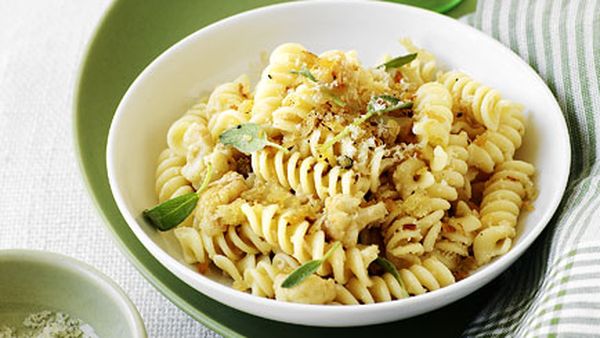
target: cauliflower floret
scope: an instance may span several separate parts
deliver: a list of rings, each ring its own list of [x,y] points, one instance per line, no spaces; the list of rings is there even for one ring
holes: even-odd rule
[[[386,216],[387,210],[383,202],[363,208],[360,207],[361,199],[353,196],[342,194],[328,197],[325,202],[325,209],[326,215],[324,227],[327,234],[335,240],[340,240],[345,247],[351,247],[357,245],[358,236],[359,232],[369,224],[382,219]]]
[[[229,172],[217,181],[212,182],[204,192],[202,192],[196,208],[195,226],[201,228],[208,236],[213,236],[225,231],[227,227],[227,222],[223,222],[220,213],[215,212],[219,206],[231,203],[239,197],[248,187],[243,177],[238,172]]]
[[[327,304],[333,301],[336,296],[335,283],[333,279],[324,279],[316,275],[311,275],[298,284],[290,288],[284,288],[280,286],[287,276],[284,274],[280,274],[275,279],[275,296],[277,300],[291,302],[310,304]]]
[[[208,162],[212,164],[212,178],[215,180],[220,178],[229,171],[236,169],[236,159],[234,156],[234,152],[230,147],[226,147],[222,144],[218,144],[213,148],[207,149],[203,143],[200,143],[190,146],[187,157],[187,163],[182,169],[182,175],[191,182],[196,190],[201,184],[205,175]]]
[[[361,245],[356,246],[359,248],[363,261],[365,266],[369,266],[372,262],[376,260],[379,255],[379,249],[377,245],[367,245],[369,246]]]
[[[293,194],[289,190],[284,188],[280,185],[276,183],[255,178],[250,189],[249,189],[242,194],[242,198],[248,201],[255,201],[260,202],[266,204],[278,204],[290,199],[295,199]]]
[[[320,201],[309,195],[294,195],[287,189],[276,183],[257,179],[253,183],[250,189],[242,193],[241,197],[249,202],[257,202],[263,204],[277,204],[283,209],[294,212],[289,213],[287,220],[292,223],[298,223],[306,219],[316,219],[318,213],[322,207]]]
[[[217,206],[215,213],[215,218],[220,224],[225,225],[238,225],[243,223],[246,219],[241,209],[241,205],[246,202],[242,198],[238,198],[231,203]]]

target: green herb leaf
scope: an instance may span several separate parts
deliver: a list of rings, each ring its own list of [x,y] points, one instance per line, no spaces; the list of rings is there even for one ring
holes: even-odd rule
[[[333,253],[336,250],[341,246],[341,243],[339,242],[335,242],[332,246],[325,254],[322,259],[323,263],[324,262],[329,259],[329,258]]]
[[[382,111],[389,108],[387,107],[392,107],[400,102],[399,99],[390,95],[381,95],[379,96],[375,96],[371,98],[367,106],[367,112],[377,112]]]
[[[382,64],[375,68],[379,68],[384,67],[386,71],[387,70],[401,67],[402,66],[409,63],[414,60],[417,56],[417,53],[413,53],[394,58]]]
[[[380,115],[384,113],[400,109],[411,108],[413,104],[412,102],[404,102],[397,98],[387,95],[373,96],[367,106],[367,112],[361,116],[354,119],[352,123],[344,128],[340,133],[319,147],[319,152],[323,154],[331,147],[345,137],[350,134],[350,126],[359,126],[374,115]]]
[[[314,82],[318,82],[318,81],[310,71],[309,69],[304,66],[299,70],[298,71],[294,70],[291,71],[292,74],[300,75],[305,77]]]
[[[332,95],[331,96],[332,102],[337,105],[341,107],[345,107],[346,106],[346,102],[342,101],[338,96]]]
[[[213,171],[212,162],[209,162],[207,166],[207,171],[201,185],[200,186],[196,192],[198,195],[204,191],[208,186],[209,183],[211,182],[212,176]]]
[[[321,259],[313,260],[307,262],[302,265],[295,270],[285,279],[281,285],[284,288],[290,288],[300,283],[308,277],[316,272],[319,268],[331,255],[335,250],[339,248],[341,244],[340,242],[336,242],[325,254]]]
[[[407,294],[406,289],[402,280],[394,264],[385,258],[383,257],[377,257],[375,261],[378,265],[382,267],[385,271],[393,275],[399,283],[402,289],[403,297],[408,297],[408,292]]]
[[[327,96],[331,101],[332,102],[338,106],[343,107],[347,105],[339,96],[337,96],[333,90],[325,86],[319,86],[319,88],[323,94]]]
[[[242,152],[249,153],[263,149],[266,146],[271,146],[287,152],[289,151],[280,145],[269,141],[266,137],[266,135],[262,128],[257,124],[253,123],[248,123],[239,125],[224,132],[219,137],[219,141],[225,145],[231,145],[233,146]]]
[[[281,285],[284,288],[290,288],[300,283],[309,276],[315,273],[319,268],[323,262],[322,260],[313,260],[305,263],[295,270],[285,279]]]
[[[143,210],[143,215],[153,226],[162,231],[166,231],[171,229],[183,222],[194,210],[199,199],[199,194],[206,189],[211,180],[212,174],[212,163],[208,163],[207,168],[207,172],[200,187],[196,192],[189,193],[166,201],[150,209]]]
[[[171,229],[185,220],[194,209],[199,199],[197,192],[192,192],[166,201],[150,209],[143,210],[143,216],[155,227],[162,231],[166,231]]]
[[[397,279],[399,280],[400,278],[399,272],[397,270],[394,264],[385,258],[383,257],[377,257],[375,261],[378,265],[382,267],[385,271],[390,273],[391,274]]]

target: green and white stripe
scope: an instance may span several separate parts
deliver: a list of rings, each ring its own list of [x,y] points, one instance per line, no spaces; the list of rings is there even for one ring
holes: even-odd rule
[[[600,337],[600,146],[597,135],[600,130],[600,0],[479,0],[478,9],[465,21],[502,42],[526,60],[544,79],[556,97],[565,115],[571,139],[573,157],[569,186],[559,209],[545,231],[524,256],[501,277],[506,281],[495,297],[465,331],[464,336],[573,337]]]

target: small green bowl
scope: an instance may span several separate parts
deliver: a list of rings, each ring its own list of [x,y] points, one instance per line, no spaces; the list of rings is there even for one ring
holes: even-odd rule
[[[80,319],[91,326],[99,337],[129,337],[133,338],[146,337],[143,322],[136,308],[119,286],[99,271],[84,263],[59,254],[32,250],[0,250],[0,325],[18,326],[28,314],[46,310],[63,312]]]

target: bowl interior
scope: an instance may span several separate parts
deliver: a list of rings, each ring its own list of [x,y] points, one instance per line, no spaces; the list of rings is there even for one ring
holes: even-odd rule
[[[570,160],[570,149],[567,131],[560,109],[548,88],[531,68],[504,46],[481,33],[452,19],[412,7],[376,2],[308,2],[273,6],[236,16],[201,30],[171,48],[148,67],[132,85],[119,106],[111,127],[107,156],[109,177],[114,196],[124,217],[145,246],[164,264],[179,277],[205,293],[209,290],[214,293],[209,295],[240,309],[244,309],[240,302],[245,296],[223,296],[224,288],[219,288],[183,265],[179,248],[170,236],[161,235],[142,220],[140,214],[146,208],[155,205],[154,176],[158,154],[166,147],[166,132],[172,122],[182,115],[194,100],[209,93],[216,85],[233,79],[243,73],[248,74],[255,84],[269,52],[283,42],[298,42],[317,54],[331,49],[356,50],[364,66],[377,65],[383,54],[397,55],[405,52],[398,42],[401,37],[410,37],[414,43],[434,53],[442,70],[458,69],[466,72],[479,81],[500,91],[506,97],[526,106],[528,128],[517,158],[532,162],[537,168],[536,184],[539,194],[532,211],[521,216],[517,238],[510,253],[481,269],[472,276],[450,287],[459,295],[464,295],[500,273],[523,252],[544,227],[557,207],[565,187]],[[356,318],[344,320],[340,315],[335,318],[320,318],[316,313],[313,320],[288,320],[286,315],[269,315],[267,310],[256,310],[255,313],[275,319],[315,325],[341,325],[351,325]],[[434,304],[401,314],[359,320],[355,325],[406,317],[445,304],[438,299]]]
[[[122,292],[116,289],[102,276],[90,268],[67,257],[47,253],[17,250],[0,253],[0,324],[18,327],[29,314],[47,310],[67,313],[73,317],[78,318],[93,327],[95,333],[100,337],[145,337],[144,329],[137,311]]]

